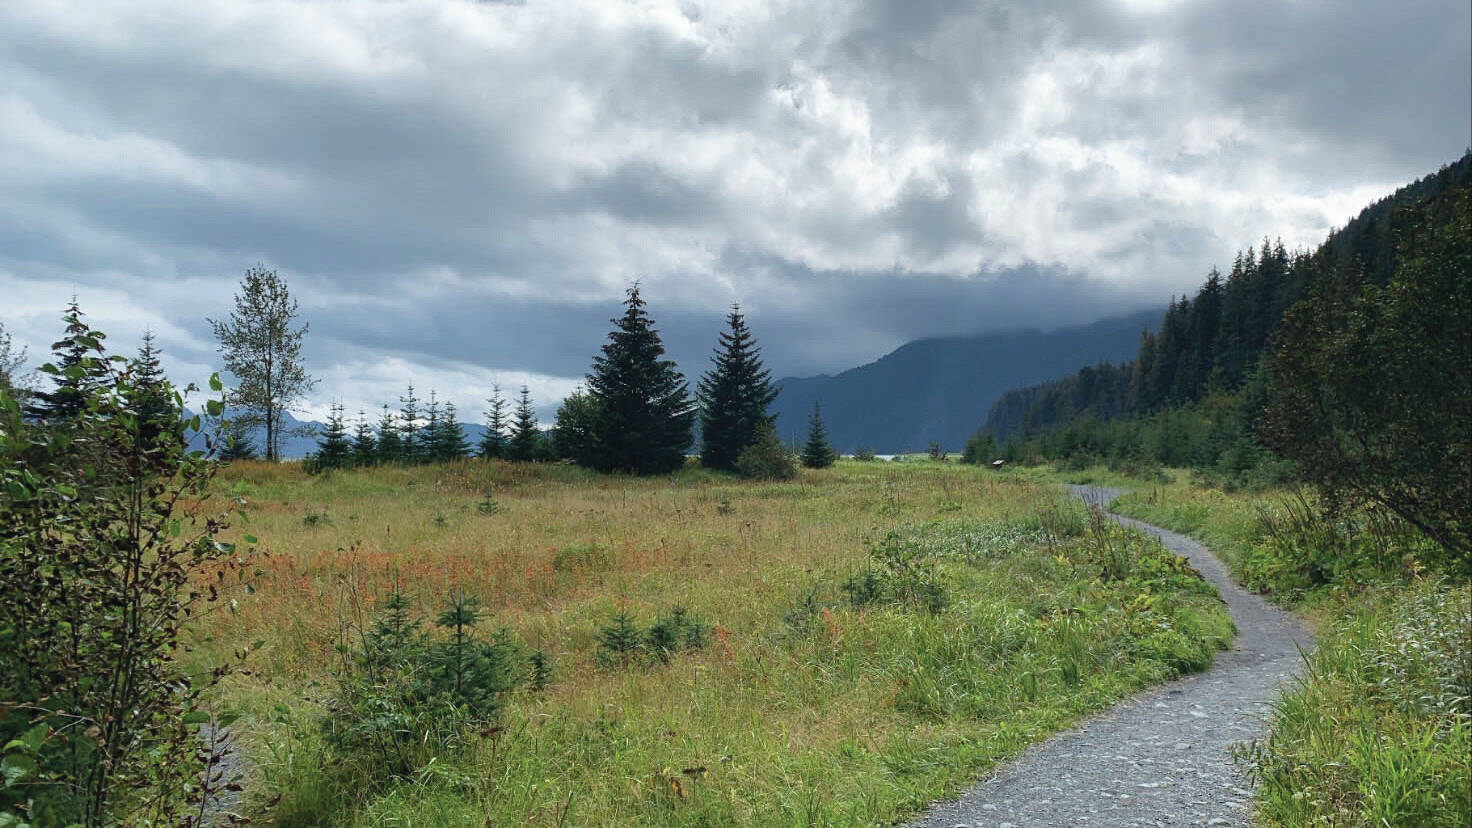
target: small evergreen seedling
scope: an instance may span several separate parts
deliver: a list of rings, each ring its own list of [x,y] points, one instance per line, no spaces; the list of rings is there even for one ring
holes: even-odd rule
[[[550,659],[541,649],[532,652],[528,659],[528,687],[535,692],[541,692],[550,684],[552,672]]]
[[[608,623],[601,627],[597,635],[598,643],[597,658],[604,664],[626,664],[641,652],[644,638],[626,611],[620,611]]]

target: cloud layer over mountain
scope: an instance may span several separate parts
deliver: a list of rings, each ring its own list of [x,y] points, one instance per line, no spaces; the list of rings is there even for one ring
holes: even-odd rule
[[[394,399],[409,379],[475,412],[491,381],[529,386],[549,406],[584,374],[629,281],[638,279],[675,355],[690,374],[700,371],[726,307],[740,301],[779,375],[831,371],[868,361],[908,339],[1030,325],[1052,327],[1162,303],[1265,234],[1309,246],[1371,200],[1461,154],[1469,143],[1469,10],[1467,2],[1200,0],[1008,3],[817,0],[782,2],[272,2],[168,0],[129,4],[11,0],[0,6],[0,318],[39,357],[70,294],[121,344],[152,326],[176,374],[199,379],[214,361],[205,317],[224,315],[243,269],[261,261],[286,275],[312,326],[307,348],[311,370],[323,379],[310,410],[341,397],[351,409]]]

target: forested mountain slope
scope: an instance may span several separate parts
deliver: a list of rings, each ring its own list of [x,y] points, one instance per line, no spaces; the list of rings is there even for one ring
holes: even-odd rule
[[[1220,460],[1222,453],[1250,439],[1267,393],[1259,368],[1288,309],[1305,296],[1386,287],[1405,251],[1404,238],[1416,227],[1444,222],[1455,200],[1472,184],[1472,153],[1369,206],[1314,251],[1290,253],[1279,243],[1263,243],[1238,255],[1226,276],[1213,269],[1195,296],[1173,299],[1156,331],[1142,336],[1132,361],[1117,363],[1103,361],[1046,383],[1012,389],[997,399],[978,436],[1002,442],[1054,434],[1057,440],[1092,443],[1085,450],[1105,455],[1134,440],[1084,434],[1083,424],[1154,416],[1155,430],[1196,431],[1194,446],[1177,441],[1175,461],[1209,465]],[[1075,446],[1047,446],[1047,454],[1070,453]],[[1447,331],[1447,336],[1468,337],[1468,331]]]

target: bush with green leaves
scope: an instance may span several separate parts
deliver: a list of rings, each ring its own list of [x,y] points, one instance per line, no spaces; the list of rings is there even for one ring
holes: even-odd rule
[[[869,563],[840,586],[853,606],[894,605],[938,613],[946,607],[950,599],[943,574],[939,571],[936,558],[916,543],[903,539],[898,532],[890,531],[880,543],[871,545]]]
[[[184,662],[188,627],[227,587],[246,577],[250,553],[218,539],[224,518],[192,507],[206,496],[216,467],[207,450],[191,451],[179,422],[184,396],[159,376],[141,381],[138,365],[105,353],[102,334],[89,328],[74,307],[67,317],[67,336],[54,347],[63,358],[44,367],[57,389],[25,418],[16,399],[0,390],[0,743],[6,746],[0,762],[0,825],[202,824],[210,799],[232,781],[210,771],[219,755],[198,734],[199,725],[210,722],[204,692],[230,668],[189,669]],[[219,417],[223,401],[214,398],[205,404],[206,415]],[[202,429],[199,416],[185,424],[193,432]],[[205,444],[213,450],[218,435],[205,435]]]
[[[789,480],[795,477],[797,472],[796,462],[786,447],[780,442],[772,425],[768,422],[764,427],[760,428],[755,442],[748,446],[739,453],[735,465],[736,472],[743,477],[756,480]]]
[[[327,744],[343,762],[358,766],[364,778],[377,778],[384,772],[397,777],[409,776],[436,756],[459,747],[477,731],[491,726],[499,717],[506,695],[526,682],[531,671],[543,685],[547,679],[545,658],[528,660],[509,631],[503,628],[488,640],[477,635],[476,627],[483,621],[478,598],[454,591],[433,624],[443,633],[432,637],[405,594],[395,589],[378,602],[373,618],[365,623],[344,622],[337,649],[341,659],[336,694],[329,700],[323,725]]]

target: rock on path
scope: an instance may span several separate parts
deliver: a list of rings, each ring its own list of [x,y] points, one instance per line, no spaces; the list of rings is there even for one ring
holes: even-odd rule
[[[1300,649],[1311,647],[1311,635],[1298,619],[1236,586],[1221,565],[1203,546],[1182,535],[1113,514],[1115,521],[1158,537],[1169,550],[1184,557],[1219,589],[1238,631],[1233,648],[1217,654],[1210,669],[1144,692],[1067,732],[1030,749],[952,802],[937,804],[914,824],[915,828],[999,828],[1031,826],[1244,826],[1250,823],[1251,794],[1228,753],[1229,744],[1257,737],[1264,729],[1267,706],[1285,680],[1296,674],[1301,665]],[[1075,496],[1106,505],[1119,490],[1072,486]]]

